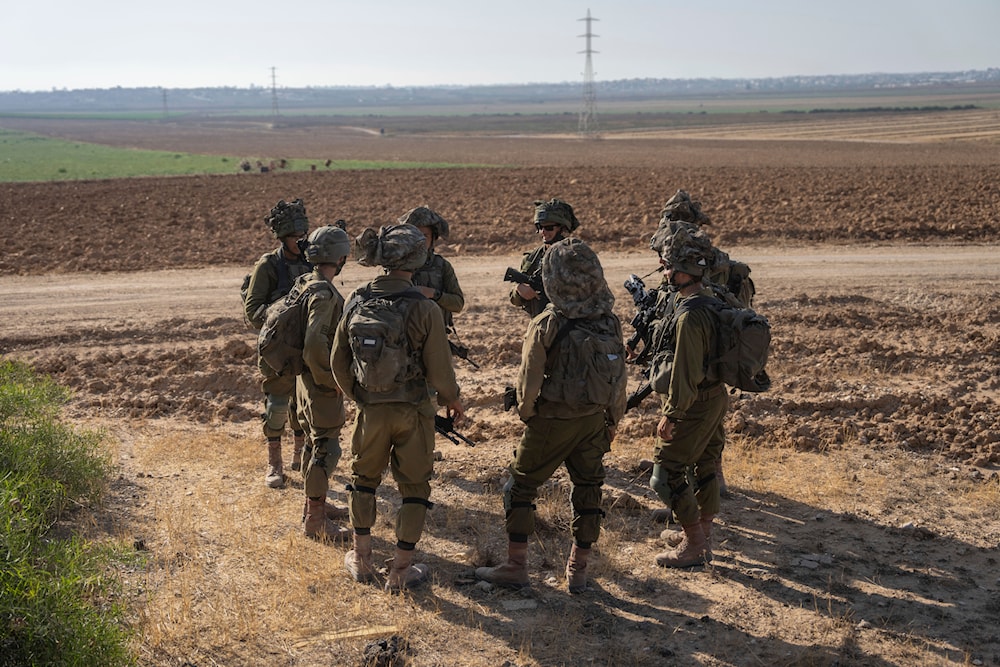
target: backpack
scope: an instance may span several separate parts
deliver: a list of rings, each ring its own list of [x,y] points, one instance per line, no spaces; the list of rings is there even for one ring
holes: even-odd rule
[[[596,319],[569,319],[560,328],[548,352],[546,374],[539,396],[547,401],[563,403],[573,408],[610,407],[623,390],[627,379],[625,353],[620,325],[616,317],[611,315]]]
[[[355,394],[362,403],[406,402],[416,404],[428,396],[425,375],[419,359],[419,351],[412,350],[407,335],[407,322],[412,305],[419,299],[425,298],[420,292],[412,289],[392,294],[371,296],[371,284],[357,293],[347,311],[347,328],[353,358],[351,368],[356,381]]]
[[[696,296],[681,303],[675,315],[675,319],[685,312],[699,308],[707,308],[715,314],[717,324],[716,333],[716,347],[714,353],[707,363],[706,378],[711,382],[720,381],[736,389],[749,392],[763,392],[769,390],[772,383],[765,370],[771,339],[771,329],[767,319],[749,308],[740,308],[710,297]]]
[[[314,281],[294,286],[283,299],[279,299],[267,307],[265,321],[258,335],[258,352],[261,359],[279,375],[300,375],[304,369],[303,355],[306,313],[303,307],[307,299],[323,289],[332,292],[332,287],[324,281]]]

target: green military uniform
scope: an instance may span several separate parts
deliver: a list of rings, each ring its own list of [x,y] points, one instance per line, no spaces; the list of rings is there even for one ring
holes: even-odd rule
[[[438,392],[438,403],[443,406],[458,400],[459,393],[441,311],[433,301],[421,298],[413,299],[405,329],[410,348],[415,352],[424,377],[412,380],[419,390],[410,394],[412,400],[383,402],[378,395],[370,395],[359,386],[352,370],[353,354],[348,330],[351,305],[360,290],[356,290],[348,299],[347,311],[337,327],[332,353],[331,369],[345,396],[357,402],[358,410],[352,434],[352,459],[349,501],[350,519],[356,533],[367,534],[375,523],[376,511],[375,494],[386,466],[390,467],[403,500],[396,522],[396,537],[399,542],[415,544],[422,534],[426,512],[430,505],[430,481],[433,471],[434,425],[435,408],[427,391],[428,384]],[[370,283],[371,296],[394,294],[412,288],[411,280],[383,274]]]
[[[661,394],[662,414],[675,424],[671,441],[658,440],[654,452],[654,471],[652,486],[664,502],[671,506],[681,525],[697,522],[700,515],[713,515],[719,512],[719,486],[716,476],[716,461],[720,458],[724,444],[723,418],[728,408],[728,396],[722,383],[706,381],[706,362],[715,344],[715,325],[712,314],[704,308],[683,312],[675,321],[673,333],[666,342],[674,350],[668,393]],[[685,298],[675,297],[674,309],[679,308],[683,301],[697,295],[713,297],[711,288],[702,288],[694,295]],[[692,464],[696,490],[692,489],[687,476],[688,467]],[[667,326],[670,322],[665,317],[660,326]]]
[[[297,279],[296,285],[301,291],[316,283],[324,283],[329,289],[316,289],[303,305],[305,321],[303,354],[304,370],[296,379],[296,389],[300,421],[307,427],[312,445],[312,455],[308,461],[304,476],[305,496],[313,498],[324,497],[329,489],[328,478],[331,471],[335,469],[341,455],[339,440],[340,431],[346,420],[343,397],[330,367],[330,358],[334,334],[343,312],[344,300],[334,286],[317,269]]]
[[[544,291],[539,292],[537,299],[527,300],[523,299],[517,292],[517,285],[510,291],[510,302],[514,305],[521,308],[533,318],[542,312],[549,301]],[[519,271],[529,276],[541,275],[541,267],[545,252],[550,246],[544,244],[530,252],[524,254]]]
[[[262,255],[253,268],[244,305],[246,318],[257,331],[263,326],[268,305],[287,294],[296,278],[311,271],[311,266],[301,257],[287,258],[282,246],[272,252]],[[265,408],[263,416],[263,433],[269,439],[281,437],[287,422],[294,432],[299,433],[303,431],[295,410],[289,410],[289,403],[295,393],[295,377],[288,375],[279,375],[258,356],[258,367],[262,375],[262,389],[265,396]]]
[[[510,467],[511,478],[505,488],[506,533],[525,537],[534,532],[534,503],[540,486],[551,477],[560,464],[565,463],[572,483],[571,501],[573,506],[572,535],[576,543],[588,545],[599,538],[602,513],[600,507],[605,476],[603,457],[611,448],[608,426],[617,424],[625,412],[625,384],[621,386],[611,406],[574,406],[544,399],[541,395],[543,383],[550,379],[548,359],[555,340],[567,318],[550,306],[530,322],[524,338],[517,390],[519,415],[526,427]],[[622,326],[616,317],[609,315],[620,340]]]
[[[446,327],[450,329],[453,325],[453,314],[459,313],[464,307],[465,299],[454,270],[450,261],[428,249],[428,258],[424,265],[416,270],[412,276],[412,285],[427,287],[435,290],[434,300],[442,310],[445,320]]]

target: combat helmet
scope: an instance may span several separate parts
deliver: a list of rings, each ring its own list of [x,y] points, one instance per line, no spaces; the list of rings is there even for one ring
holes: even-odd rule
[[[658,253],[672,270],[679,271],[698,278],[706,276],[711,267],[715,249],[707,233],[689,224],[677,228],[665,243]]]
[[[702,212],[700,202],[692,200],[689,194],[683,190],[678,190],[664,205],[661,211],[661,225],[666,221],[682,221],[701,226],[710,222],[709,217]]]
[[[345,231],[336,225],[327,225],[317,229],[309,235],[308,244],[305,249],[304,254],[307,261],[314,265],[323,264],[336,264],[351,253],[351,240]]]
[[[449,234],[449,223],[441,216],[436,212],[425,206],[420,206],[412,209],[397,219],[398,224],[410,224],[416,227],[427,227],[431,229],[433,239],[447,239]]]
[[[601,264],[597,255],[585,242],[577,238],[566,238],[551,245],[542,258],[541,274],[547,296],[554,308],[569,318],[590,318],[611,313],[615,299],[607,284]]]
[[[355,239],[355,254],[358,262],[364,266],[381,266],[389,270],[414,271],[425,263],[427,254],[425,236],[412,224],[383,225],[377,232],[369,227]]]
[[[302,199],[297,199],[290,203],[280,200],[263,220],[271,230],[275,238],[280,239],[290,236],[298,237],[307,234],[309,230],[309,223]]]
[[[546,224],[559,224],[568,232],[573,232],[578,228],[580,223],[575,216],[572,207],[567,203],[561,200],[554,198],[548,201],[535,201],[534,225],[537,229]]]

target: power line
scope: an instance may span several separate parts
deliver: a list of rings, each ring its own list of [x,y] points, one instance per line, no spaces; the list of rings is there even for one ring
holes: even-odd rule
[[[586,38],[586,47],[584,51],[578,52],[586,54],[584,75],[583,94],[583,108],[579,117],[578,132],[588,136],[597,132],[596,95],[592,62],[592,53],[598,53],[591,48],[592,38],[599,36],[592,33],[591,23],[600,19],[592,18],[588,7],[587,17],[577,20],[586,22],[586,33],[580,36]]]

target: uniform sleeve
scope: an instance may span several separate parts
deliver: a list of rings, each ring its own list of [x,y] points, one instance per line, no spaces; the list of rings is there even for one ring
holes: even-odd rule
[[[683,312],[678,319],[676,329],[676,345],[668,395],[664,403],[663,414],[674,420],[684,419],[687,410],[695,401],[699,391],[698,387],[705,378],[705,361],[709,352],[712,338],[712,322],[707,318],[711,317],[704,309]]]
[[[351,367],[353,357],[350,345],[350,338],[347,329],[347,318],[341,316],[337,325],[332,347],[330,361],[331,369],[337,384],[347,398],[354,400],[354,390],[355,379]]]
[[[269,296],[276,286],[277,277],[268,259],[269,255],[265,255],[260,258],[251,271],[251,276],[246,299],[244,305],[244,315],[257,332],[263,327]]]
[[[556,334],[559,325],[553,313],[546,312],[531,320],[525,333],[522,346],[521,363],[519,370],[517,392],[519,417],[525,422],[536,414],[536,403],[539,397],[544,379],[547,356],[547,350]]]
[[[627,374],[624,374],[615,389],[612,398],[612,403],[607,407],[606,415],[612,424],[616,425],[620,422],[624,415],[626,410],[627,396]],[[620,320],[615,316],[615,321],[619,339],[623,339],[623,334]]]
[[[438,305],[444,310],[453,313],[457,313],[461,312],[465,305],[464,295],[462,291],[453,267],[446,259],[443,264],[441,297],[437,301]]]
[[[342,301],[337,295],[324,291],[319,291],[309,299],[304,340],[303,359],[315,382],[320,386],[327,389],[332,389],[338,385],[331,369],[331,353],[333,341],[342,310]]]
[[[438,404],[445,405],[451,403],[459,397],[459,388],[456,379],[442,312],[431,300],[419,300],[413,306],[414,311],[409,319],[408,333],[411,337],[411,344],[420,349],[427,381],[438,393]]]

